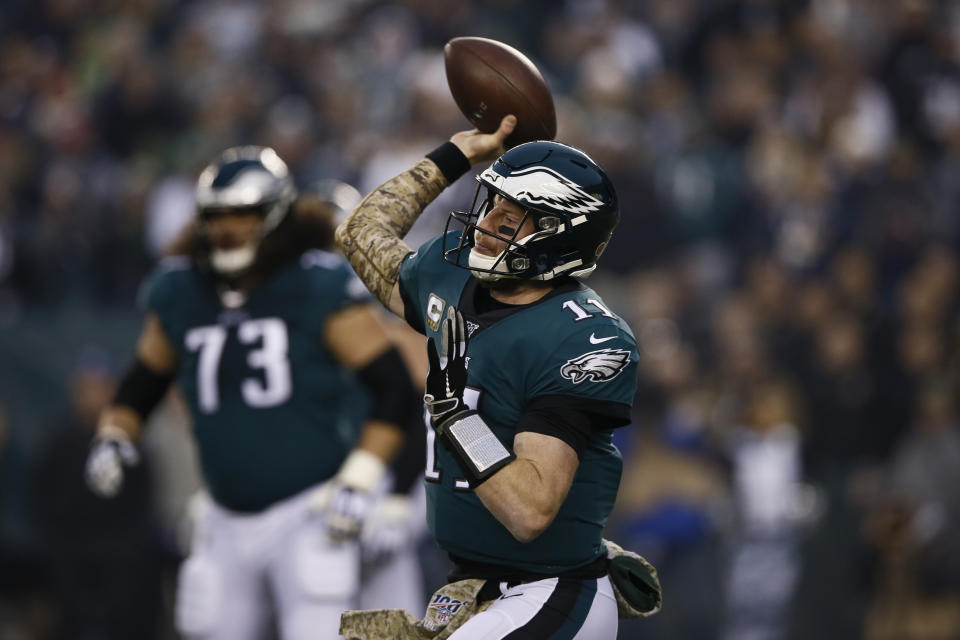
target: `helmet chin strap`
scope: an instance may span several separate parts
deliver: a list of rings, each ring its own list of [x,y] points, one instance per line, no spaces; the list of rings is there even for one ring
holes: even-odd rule
[[[282,200],[273,205],[265,217],[253,239],[242,246],[232,249],[219,249],[213,248],[210,252],[210,263],[213,269],[218,273],[225,276],[233,276],[249,268],[254,264],[260,243],[267,234],[279,225],[292,201],[288,200]]]
[[[472,247],[468,256],[468,265],[475,277],[484,282],[492,282],[507,279],[522,279],[512,274],[507,265],[507,258],[504,250],[495,256],[487,256],[477,251],[476,246]],[[516,245],[523,246],[535,239],[548,235],[541,232],[535,232],[515,242]],[[554,274],[544,274],[529,279],[534,280],[551,280]]]
[[[250,267],[253,263],[256,256],[257,247],[256,243],[250,242],[240,247],[232,249],[213,249],[210,253],[210,264],[216,272],[225,275],[234,275]]]
[[[472,247],[468,256],[468,265],[471,269],[473,275],[482,281],[491,282],[510,277],[505,261],[500,259],[503,255],[502,253],[495,256],[487,256],[477,251],[476,247]]]

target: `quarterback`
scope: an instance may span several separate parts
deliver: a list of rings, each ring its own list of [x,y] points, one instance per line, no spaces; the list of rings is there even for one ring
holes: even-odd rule
[[[340,612],[355,604],[359,585],[360,559],[357,538],[385,482],[385,466],[404,441],[404,426],[421,411],[407,369],[376,317],[380,313],[342,256],[323,249],[332,243],[332,222],[298,193],[286,166],[272,149],[248,146],[228,149],[202,172],[197,183],[197,216],[176,256],[163,261],[145,287],[145,321],[132,364],[120,383],[114,403],[101,417],[87,465],[87,484],[106,498],[122,490],[123,468],[137,461],[136,443],[142,424],[174,381],[189,404],[207,496],[196,501],[193,547],[180,572],[176,602],[176,625],[185,638],[208,640],[258,640],[275,620],[282,639],[336,638]]]
[[[516,118],[507,115],[495,133],[459,132],[416,165],[370,193],[337,230],[336,240],[362,280],[384,305],[426,336],[429,366],[424,399],[429,414],[427,464],[428,523],[437,542],[455,564],[449,580],[484,579],[477,601],[493,601],[452,633],[455,640],[490,638],[578,638],[599,640],[616,638],[618,613],[602,533],[617,494],[623,460],[612,443],[612,430],[628,423],[636,384],[638,354],[631,330],[595,292],[578,280],[593,271],[620,217],[615,189],[603,170],[581,150],[550,141],[528,142],[503,153],[503,140],[516,126]],[[474,164],[501,155],[481,174],[471,210],[451,213],[446,232],[413,251],[401,240],[426,205]]]

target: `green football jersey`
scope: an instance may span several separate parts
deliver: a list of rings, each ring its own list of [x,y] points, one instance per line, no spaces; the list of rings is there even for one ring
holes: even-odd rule
[[[414,328],[438,341],[442,320],[449,305],[463,312],[469,338],[467,350],[467,403],[476,409],[504,445],[510,450],[523,409],[534,398],[557,395],[632,406],[636,385],[638,351],[629,325],[612,313],[593,290],[578,284],[560,287],[535,303],[476,315],[469,300],[479,284],[469,271],[447,263],[442,257],[441,237],[427,243],[404,260],[400,276],[407,320]],[[554,521],[543,534],[527,544],[517,541],[470,489],[454,456],[436,441],[428,427],[427,493],[429,526],[441,548],[464,559],[554,575],[586,565],[603,553],[601,536],[618,491],[623,462],[608,430],[594,430],[583,452],[571,488]],[[459,231],[449,234],[447,246],[457,245]]]
[[[203,476],[215,501],[236,511],[257,511],[333,476],[357,439],[366,396],[353,374],[341,366],[323,342],[321,335],[327,317],[350,304],[369,300],[369,294],[341,255],[315,250],[303,254],[242,297],[220,297],[212,279],[202,274],[185,257],[163,260],[145,286],[145,309],[156,314],[178,357],[177,381],[190,408]]]

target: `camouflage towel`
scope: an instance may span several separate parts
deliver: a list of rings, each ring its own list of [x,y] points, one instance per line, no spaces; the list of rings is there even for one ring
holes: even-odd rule
[[[423,619],[417,619],[407,611],[399,609],[349,611],[342,613],[339,633],[347,640],[444,640],[474,615],[487,609],[495,600],[477,604],[476,597],[486,581],[482,579],[470,579],[447,584],[436,591],[431,598]],[[640,555],[624,549],[615,543],[604,539],[610,564],[610,576],[618,606],[618,614],[621,619],[651,616],[661,609],[662,602],[661,588],[656,569]]]
[[[395,609],[349,611],[342,613],[339,633],[347,640],[442,640],[448,637],[474,615],[488,608],[493,600],[478,604],[475,597],[486,582],[481,579],[469,579],[448,584],[436,591],[431,598],[424,617],[419,620],[405,610]]]
[[[607,550],[607,555],[610,560],[609,574],[618,605],[618,615],[620,619],[647,617],[659,611],[662,606],[662,591],[656,569],[644,558],[638,554],[624,549],[612,541],[604,540]]]

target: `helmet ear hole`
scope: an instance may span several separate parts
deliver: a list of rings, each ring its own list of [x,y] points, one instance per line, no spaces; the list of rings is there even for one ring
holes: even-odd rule
[[[518,272],[526,271],[530,266],[530,259],[526,257],[514,257],[510,259],[510,266],[513,271]]]
[[[557,216],[542,216],[537,222],[537,227],[542,231],[547,231],[554,232],[559,228],[560,220]]]

